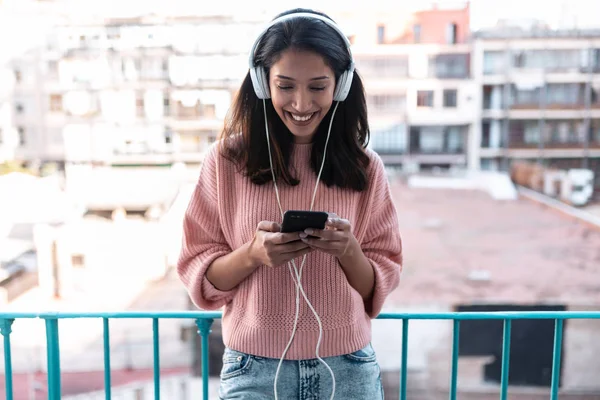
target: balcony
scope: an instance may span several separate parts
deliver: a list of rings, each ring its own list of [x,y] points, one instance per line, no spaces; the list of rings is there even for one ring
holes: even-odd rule
[[[438,54],[430,56],[428,76],[431,78],[442,79],[468,79],[470,75],[470,54]]]
[[[549,392],[551,400],[558,400],[560,394],[568,395],[561,380],[561,374],[564,369],[562,362],[564,325],[566,320],[600,320],[600,311],[564,311],[484,312],[463,311],[443,313],[381,313],[377,320],[400,320],[401,345],[399,394],[401,400],[406,400],[408,391],[407,376],[409,325],[411,320],[445,320],[452,323],[451,356],[448,367],[449,373],[447,390],[450,400],[456,399],[461,390],[459,386],[459,364],[465,368],[474,363],[459,363],[460,325],[469,321],[502,321],[503,325],[501,345],[501,368],[500,381],[496,388],[501,400],[507,399],[510,377],[511,338],[516,338],[510,333],[515,320],[543,320],[554,324],[551,370]],[[68,319],[98,319],[102,321],[104,388],[104,398],[112,399],[110,321],[117,319],[139,319],[152,320],[153,389],[155,399],[161,399],[160,331],[158,321],[168,319],[186,319],[193,320],[201,337],[202,350],[209,348],[209,337],[213,320],[221,318],[221,312],[188,312],[127,312],[103,313],[0,313],[0,330],[4,343],[5,399],[14,400],[11,343],[12,326],[26,319],[40,319],[45,322],[47,367],[47,388],[49,400],[59,400],[63,394],[61,390],[61,358],[59,328],[60,321]],[[209,399],[209,374],[202,374],[202,399]],[[209,363],[209,352],[202,351],[201,371],[208,371]],[[542,389],[543,394],[539,398],[547,398],[548,390]],[[594,394],[589,397],[576,397],[581,399],[593,398]]]

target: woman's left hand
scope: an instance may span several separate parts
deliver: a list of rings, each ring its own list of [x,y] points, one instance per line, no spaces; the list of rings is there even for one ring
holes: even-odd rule
[[[331,213],[323,230],[317,229],[306,229],[300,236],[301,240],[312,248],[322,251],[335,256],[339,259],[343,257],[348,256],[357,242],[352,232],[350,221],[341,218],[335,214]],[[309,235],[316,238],[309,237]]]

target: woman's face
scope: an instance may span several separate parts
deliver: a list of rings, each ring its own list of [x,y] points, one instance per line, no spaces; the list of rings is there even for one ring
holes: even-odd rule
[[[317,128],[329,110],[332,104],[335,85],[335,76],[333,71],[319,54],[313,52],[290,49],[283,52],[279,60],[271,67],[269,75],[269,83],[272,102],[276,112],[294,136],[297,143],[311,143]]]

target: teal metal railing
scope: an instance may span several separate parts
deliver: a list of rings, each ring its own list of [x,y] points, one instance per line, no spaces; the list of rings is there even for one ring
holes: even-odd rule
[[[87,318],[103,319],[104,382],[106,400],[111,400],[110,319],[140,318],[152,320],[153,342],[153,363],[154,395],[156,400],[160,399],[159,319],[194,319],[201,337],[202,351],[202,371],[208,371],[208,343],[212,322],[221,317],[221,312],[130,312],[108,313],[0,313],[0,332],[3,336],[4,350],[5,382],[6,400],[13,400],[13,394],[11,342],[12,325],[22,319],[43,319],[45,323],[47,348],[47,382],[49,400],[61,400],[60,346],[58,326],[61,319]],[[550,392],[550,400],[559,400],[559,384],[564,320],[573,319],[600,319],[600,312],[485,312],[433,313],[381,313],[377,319],[402,320],[402,343],[400,387],[400,400],[407,400],[407,365],[409,320],[453,320],[452,354],[449,399],[456,400],[457,392],[458,361],[460,322],[466,320],[502,320],[504,324],[503,335],[500,393],[500,400],[506,400],[508,387],[511,328],[513,320],[526,319],[546,319],[555,321],[552,374]],[[208,399],[208,374],[203,373],[203,400]]]

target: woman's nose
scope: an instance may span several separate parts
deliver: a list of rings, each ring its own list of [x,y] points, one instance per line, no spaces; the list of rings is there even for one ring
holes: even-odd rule
[[[293,105],[294,109],[300,113],[302,113],[310,111],[312,107],[312,100],[311,95],[303,90],[299,90],[294,94]]]

